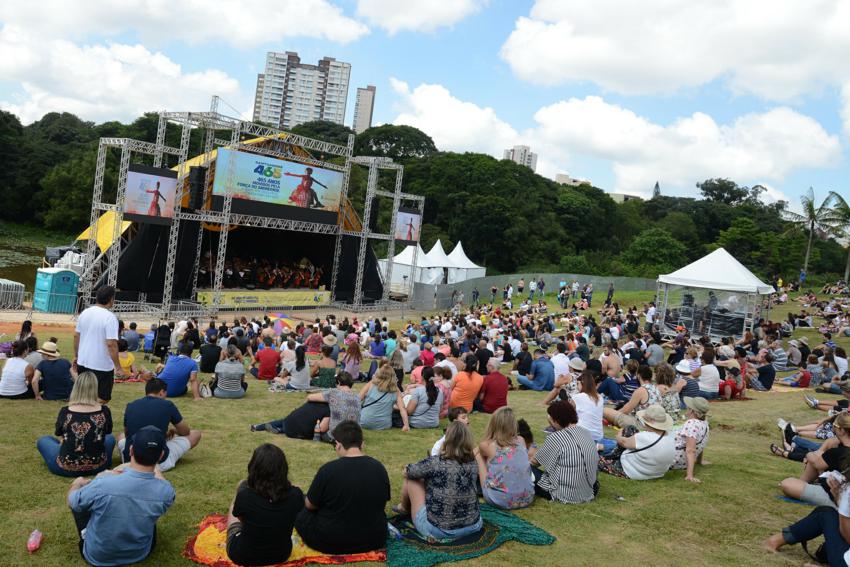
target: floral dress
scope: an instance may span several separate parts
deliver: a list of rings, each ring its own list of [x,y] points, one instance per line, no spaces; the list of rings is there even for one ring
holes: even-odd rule
[[[686,448],[687,438],[694,438],[696,441],[696,451],[697,455],[701,454],[707,445],[709,434],[709,425],[705,420],[695,419],[688,419],[680,429],[674,430],[675,452],[675,459],[671,469],[685,469],[687,465],[686,454]]]
[[[496,452],[487,465],[487,475],[482,492],[486,502],[503,509],[514,509],[526,507],[531,504],[534,497],[534,491],[528,454],[522,441],[517,439],[514,445],[507,447],[496,446]]]

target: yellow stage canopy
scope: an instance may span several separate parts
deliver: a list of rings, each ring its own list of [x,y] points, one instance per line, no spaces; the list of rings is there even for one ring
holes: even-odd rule
[[[114,230],[117,219],[114,211],[108,211],[100,216],[97,225],[96,243],[101,252],[105,252],[113,244]],[[89,240],[91,231],[91,226],[82,232],[77,238],[77,240]],[[122,221],[119,235],[122,234],[131,226],[131,221]]]

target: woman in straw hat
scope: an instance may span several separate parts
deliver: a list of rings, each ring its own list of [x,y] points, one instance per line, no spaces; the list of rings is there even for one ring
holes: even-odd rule
[[[703,453],[708,441],[709,433],[709,426],[706,419],[709,411],[709,402],[703,398],[684,397],[684,402],[687,409],[685,422],[682,427],[675,430],[674,440],[675,450],[675,458],[671,469],[686,470],[685,480],[695,483],[700,483],[699,479],[693,476],[695,465],[702,462]]]
[[[43,359],[35,368],[32,384],[34,395],[37,400],[66,400],[70,397],[73,386],[72,365],[67,359],[61,358],[55,342],[48,341],[43,343],[41,348],[37,352],[42,355]]]
[[[674,421],[660,404],[654,404],[636,414],[637,419],[644,430],[627,437],[627,429],[621,430],[616,437],[617,444],[624,450],[618,457],[601,457],[599,461],[599,470],[619,477],[635,480],[648,480],[663,477],[675,460],[675,447],[673,437],[670,433]]]

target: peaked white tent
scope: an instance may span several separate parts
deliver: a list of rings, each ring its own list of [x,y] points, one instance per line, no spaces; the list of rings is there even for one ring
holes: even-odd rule
[[[762,281],[723,248],[719,248],[702,258],[674,272],[658,276],[656,301],[658,317],[654,322],[664,335],[675,335],[684,328],[694,337],[708,336],[716,341],[725,336],[742,336],[745,331],[751,330],[761,311],[762,303],[761,296],[774,293],[774,288]]]
[[[440,283],[443,276],[443,266],[435,266],[429,259],[417,242],[417,246],[406,246],[400,253],[393,257],[393,267],[391,276],[390,289],[402,293],[408,293],[410,285],[415,282],[433,284]],[[387,259],[378,260],[380,272],[386,275]]]
[[[486,268],[479,266],[470,260],[466,255],[461,242],[458,242],[454,249],[448,256],[449,259],[455,267],[449,269],[448,280],[449,283],[456,283],[475,278],[484,277],[486,274]]]

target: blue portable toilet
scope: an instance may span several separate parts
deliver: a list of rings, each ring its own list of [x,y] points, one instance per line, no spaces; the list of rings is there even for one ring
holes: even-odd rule
[[[59,268],[42,268],[37,270],[33,303],[34,310],[43,312],[56,313],[74,313],[76,308],[79,282],[79,275],[71,270]]]

